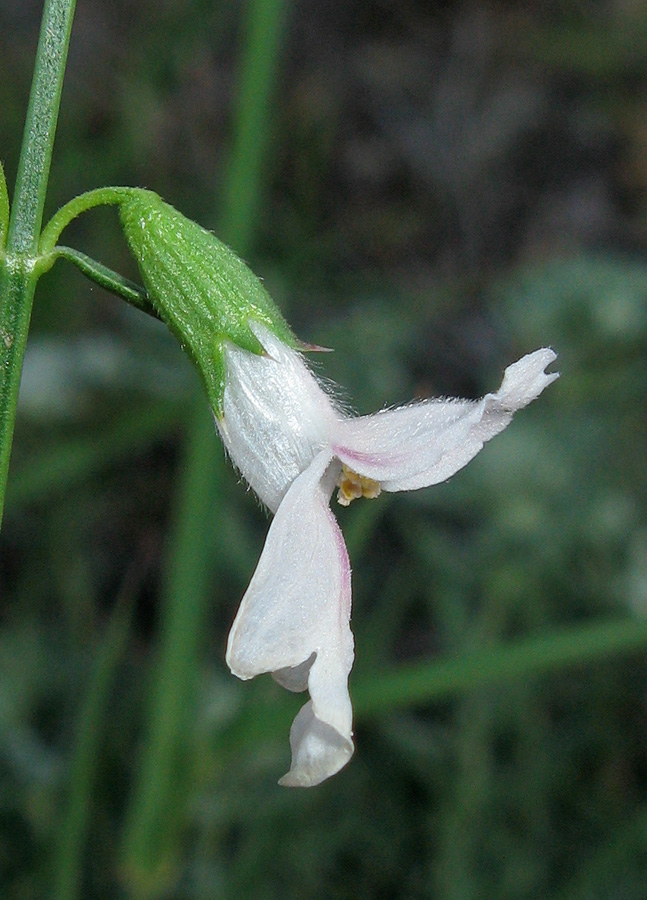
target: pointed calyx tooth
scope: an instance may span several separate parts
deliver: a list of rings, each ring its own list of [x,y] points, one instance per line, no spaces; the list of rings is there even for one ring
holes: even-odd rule
[[[149,297],[160,317],[169,327],[198,368],[216,416],[221,416],[225,374],[223,355],[225,344],[229,342],[255,354],[263,354],[263,348],[249,324],[255,322],[262,323],[288,346],[297,347],[296,338],[261,282],[241,259],[212,233],[183,215],[151,191],[134,189],[119,203],[120,217],[128,245],[136,260]]]

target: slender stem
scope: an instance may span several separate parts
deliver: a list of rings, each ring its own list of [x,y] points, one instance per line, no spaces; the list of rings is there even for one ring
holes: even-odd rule
[[[46,0],[44,10],[12,208],[9,221],[4,259],[0,258],[0,522],[2,513],[15,421],[21,372],[36,282],[39,275],[35,262],[49,175],[50,165],[75,4],[75,0]]]
[[[4,246],[7,232],[10,210],[6,181],[2,164],[0,161],[0,253],[4,250]]]
[[[44,206],[70,36],[76,0],[45,0],[44,9],[31,92],[25,127],[12,210],[7,249],[16,254],[34,254],[37,246]]]
[[[72,220],[82,213],[98,206],[117,205],[131,194],[135,189],[127,187],[112,186],[95,189],[75,197],[58,210],[42,231],[39,243],[39,253],[37,264],[39,274],[48,270],[59,257],[71,262],[90,279],[153,317],[159,318],[158,314],[149,300],[145,289],[77,250],[57,244],[62,232]]]
[[[53,251],[63,230],[75,218],[83,212],[101,205],[117,205],[136,189],[119,186],[106,186],[89,191],[75,197],[58,210],[43,229],[38,246],[40,255],[45,255]]]

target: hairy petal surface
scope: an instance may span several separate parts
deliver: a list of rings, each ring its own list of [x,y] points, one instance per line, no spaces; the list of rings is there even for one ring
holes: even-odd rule
[[[287,492],[272,522],[263,552],[230,632],[226,659],[233,673],[244,680],[266,672],[272,672],[278,681],[290,690],[309,689],[310,699],[296,717],[291,730],[292,763],[290,771],[280,783],[292,786],[313,786],[338,771],[352,756],[352,711],[348,690],[348,677],[353,661],[353,640],[349,625],[351,594],[349,561],[342,535],[329,507],[330,489],[325,474],[331,462],[332,453],[324,449],[294,482]]]
[[[253,322],[250,327],[263,346],[266,355],[256,355],[233,344],[227,344],[225,350],[226,379],[223,400],[223,417],[216,420],[223,442],[236,466],[261,500],[275,513],[293,479],[307,468],[316,454],[326,446],[327,436],[336,416],[332,403],[298,352],[286,346],[268,328]]]
[[[480,450],[484,443],[503,430],[510,422],[514,413],[534,400],[558,375],[545,373],[545,369],[557,356],[552,350],[545,348],[529,354],[507,368],[499,391],[487,394],[479,401],[433,399],[404,407],[354,419],[337,419],[332,442],[334,454],[351,469],[380,483],[381,488],[388,491],[412,490],[444,481],[469,462]]]

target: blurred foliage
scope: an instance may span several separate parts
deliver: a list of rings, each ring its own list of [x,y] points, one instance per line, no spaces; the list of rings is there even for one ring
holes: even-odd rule
[[[647,130],[647,16],[640,2],[461,2],[307,1],[290,5],[255,195],[258,209],[240,246],[301,337],[336,350],[313,361],[321,375],[341,383],[358,412],[431,394],[475,396],[495,387],[507,362],[546,343],[557,349],[562,378],[447,485],[338,510],[353,562],[358,753],[341,775],[309,792],[286,792],[274,784],[288,765],[287,731],[296,703],[267,678],[241,685],[227,673],[223,659],[227,630],[262,547],[268,519],[225,464],[214,437],[195,444],[197,376],[162,326],[93,288],[63,261],[40,282],[23,382],[6,519],[0,543],[0,881],[6,900],[40,897],[329,898],[472,900],[643,900],[647,894],[647,665],[639,647],[647,610],[647,418]],[[246,4],[82,1],[78,6],[51,185],[51,207],[102,183],[134,183],[154,189],[209,228],[227,221],[226,201]],[[0,9],[0,146],[12,183],[41,4],[6,0]],[[133,798],[146,793],[155,807],[155,777],[173,808],[173,827],[158,836],[164,864],[149,881],[132,868]],[[134,277],[113,210],[94,212],[71,227],[65,241]],[[170,697],[185,717],[169,738],[165,774],[147,772],[154,702],[163,713]],[[551,647],[591,626],[588,648],[550,664]],[[170,597],[192,604],[205,587],[209,601],[182,627]],[[164,656],[175,628],[186,627],[183,660]],[[612,642],[617,623],[639,635],[633,643]],[[522,653],[507,677],[510,647]],[[159,660],[179,665],[160,678]]]

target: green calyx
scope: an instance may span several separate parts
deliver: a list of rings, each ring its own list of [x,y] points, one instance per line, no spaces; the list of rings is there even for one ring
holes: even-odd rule
[[[150,190],[130,189],[119,201],[120,217],[130,249],[137,261],[149,301],[159,316],[173,332],[199,369],[215,414],[221,417],[225,379],[224,347],[227,341],[256,354],[262,354],[264,349],[249,327],[250,321],[264,324],[289,346],[297,347],[296,339],[260,281],[234,253],[211,233],[185,217]]]

